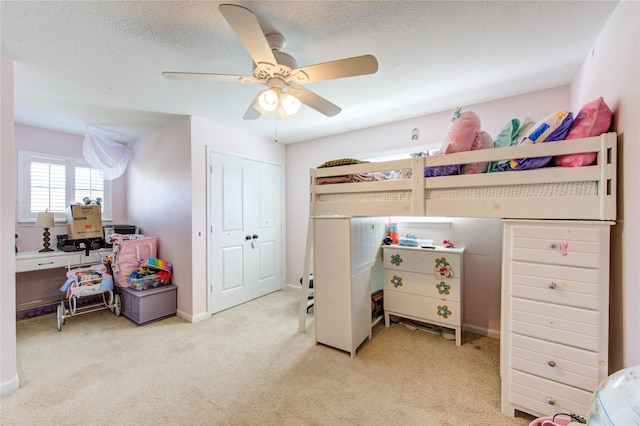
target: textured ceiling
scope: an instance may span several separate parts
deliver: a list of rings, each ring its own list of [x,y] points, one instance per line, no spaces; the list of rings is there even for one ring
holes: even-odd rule
[[[302,66],[372,53],[380,62],[377,74],[311,83],[307,87],[342,108],[342,112],[331,119],[305,106],[291,119],[277,121],[278,140],[282,143],[297,142],[436,112],[569,83],[617,4],[611,1],[235,1],[253,11],[265,33],[276,31],[286,36],[285,50]],[[87,124],[103,129],[119,141],[130,141],[182,115],[194,115],[272,139],[277,132],[274,115],[250,121],[241,118],[257,92],[265,87],[257,84],[170,81],[161,76],[162,70],[252,75],[252,60],[218,10],[218,1],[0,1],[2,55],[15,60],[15,122],[83,135]]]

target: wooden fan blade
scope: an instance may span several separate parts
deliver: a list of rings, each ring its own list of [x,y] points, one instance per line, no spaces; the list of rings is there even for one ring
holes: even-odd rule
[[[233,82],[256,83],[262,83],[262,81],[254,77],[248,76],[222,74],[202,73],[180,72],[163,72],[162,75],[166,78],[171,80],[192,81],[217,82]]]
[[[327,116],[331,117],[336,115],[341,112],[341,108],[302,86],[294,86],[288,89],[288,93],[293,96],[306,105]]]
[[[266,63],[276,66],[277,62],[261,28],[255,16],[250,10],[238,5],[230,4],[221,4],[218,8],[244,46],[253,60],[255,64]]]
[[[293,70],[289,80],[298,84],[363,75],[372,74],[378,71],[378,63],[376,58],[372,54],[350,58],[312,65]]]

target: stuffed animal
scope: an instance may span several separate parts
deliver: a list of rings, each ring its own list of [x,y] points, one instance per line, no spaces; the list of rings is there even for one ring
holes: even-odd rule
[[[93,200],[88,197],[84,197],[83,200],[84,204],[87,205],[101,205],[102,199],[103,198],[98,197],[94,200]]]

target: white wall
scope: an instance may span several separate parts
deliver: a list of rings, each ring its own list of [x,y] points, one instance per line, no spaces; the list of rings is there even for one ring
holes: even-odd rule
[[[305,246],[309,207],[309,170],[325,161],[342,157],[360,156],[369,153],[380,153],[384,151],[409,152],[426,149],[426,145],[441,144],[449,127],[451,111],[440,113],[301,143],[288,145],[286,154],[287,186],[287,283],[298,283],[303,271]],[[459,245],[467,246],[465,257],[465,324],[469,327],[487,331],[491,335],[499,334],[501,242],[502,229],[500,221],[483,219],[452,219],[453,224],[449,232],[450,237]],[[527,117],[537,120],[557,110],[570,108],[570,98],[569,85],[475,105],[463,106],[463,110],[472,110],[481,117],[482,129],[495,136],[502,126],[513,118],[523,119]],[[420,128],[420,146],[411,140],[412,128]]]
[[[15,297],[15,261],[14,256],[5,255],[13,252],[14,248],[15,205],[16,195],[13,189],[14,157],[14,122],[13,111],[14,105],[13,96],[14,90],[13,61],[4,57],[0,57],[0,123],[0,162],[1,166],[0,181],[0,250],[3,255],[0,258],[0,395],[12,391],[19,387],[16,360],[16,320]]]
[[[571,98],[573,110],[601,95],[614,112],[614,127],[618,133],[618,222],[612,229],[612,251],[611,258],[612,276],[610,290],[610,373],[621,368],[640,364],[640,287],[637,282],[640,275],[640,176],[640,27],[640,3],[635,1],[621,1],[583,64],[572,84]]]

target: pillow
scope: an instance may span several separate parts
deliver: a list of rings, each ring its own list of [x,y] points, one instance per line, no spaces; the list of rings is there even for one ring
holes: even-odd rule
[[[424,173],[424,177],[428,178],[429,177],[446,176],[451,175],[455,175],[459,174],[460,170],[460,165],[446,165],[448,166],[425,167]]]
[[[366,163],[368,163],[368,161],[364,161],[350,158],[341,158],[343,159],[339,159],[328,161],[318,166],[317,168],[321,168],[348,165]]]
[[[490,135],[485,131],[479,131],[471,147],[471,151],[493,148],[494,142]],[[460,174],[475,174],[488,172],[487,171],[489,164],[488,162],[478,163],[466,164],[462,165],[460,169]]]
[[[453,112],[450,126],[448,130],[442,152],[445,154],[460,152],[470,151],[476,135],[480,130],[481,124],[478,115],[471,111],[467,111],[460,113],[460,108],[458,107]]]
[[[499,131],[494,140],[493,144],[495,148],[507,147],[513,145],[517,144],[517,137],[520,127],[520,119],[515,118],[508,121]],[[498,164],[507,161],[508,163],[508,159],[503,161],[494,161],[489,163],[488,170],[489,172],[498,171]]]
[[[608,131],[612,121],[613,113],[605,102],[601,96],[583,106],[574,121],[567,134],[566,139],[577,139],[598,136]],[[575,154],[563,155],[555,157],[554,161],[556,165],[570,167],[588,166],[594,162],[596,158],[596,153],[583,153],[581,154]]]
[[[547,116],[540,122],[536,123],[523,139],[518,142],[518,146],[525,144],[533,144],[560,140],[564,139],[573,121],[572,112],[561,110]],[[551,161],[552,157],[541,157],[511,160],[511,170],[525,170],[539,168],[545,166]]]

